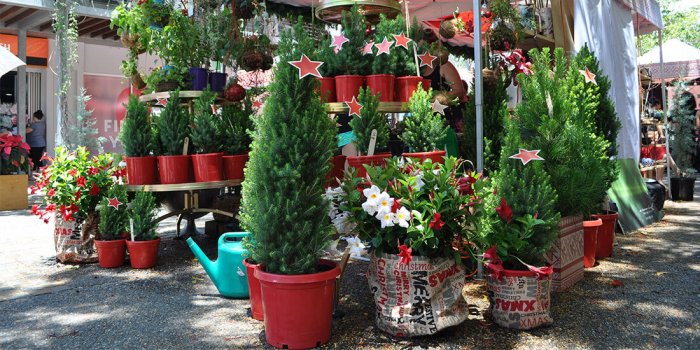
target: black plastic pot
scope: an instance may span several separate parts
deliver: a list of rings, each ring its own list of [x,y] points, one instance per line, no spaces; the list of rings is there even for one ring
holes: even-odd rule
[[[695,178],[687,177],[671,177],[671,199],[674,201],[692,201],[694,196]]]
[[[648,193],[652,200],[652,204],[655,210],[660,211],[663,209],[666,196],[666,188],[660,183],[656,180],[652,179],[645,180]]]

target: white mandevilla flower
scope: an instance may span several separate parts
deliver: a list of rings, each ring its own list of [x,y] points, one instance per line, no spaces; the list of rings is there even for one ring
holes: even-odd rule
[[[374,215],[377,213],[378,209],[376,202],[369,200],[368,200],[362,204],[362,209],[370,215]]]
[[[423,176],[422,174],[418,174],[415,178],[415,182],[414,185],[416,190],[419,191],[421,190],[425,183],[422,180]]]
[[[382,192],[379,196],[377,203],[377,209],[378,213],[382,214],[383,213],[391,212],[392,207],[394,202],[394,199],[390,197],[388,193],[386,192]]]
[[[407,228],[409,227],[410,213],[405,207],[401,207],[394,216],[394,220],[393,223],[397,224],[401,227]]]
[[[376,185],[372,185],[371,187],[363,190],[363,194],[367,199],[368,202],[372,202],[376,203],[378,201],[381,191]]]
[[[350,256],[353,257],[358,257],[362,256],[365,248],[365,246],[358,236],[350,236],[345,238],[346,241],[350,250]]]
[[[380,220],[381,224],[381,228],[391,227],[394,226],[395,216],[395,214],[390,211],[389,212],[379,213],[377,214],[376,218]]]

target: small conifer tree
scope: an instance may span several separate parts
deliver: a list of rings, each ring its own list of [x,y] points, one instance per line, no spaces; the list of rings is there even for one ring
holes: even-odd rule
[[[251,139],[250,134],[253,130],[252,107],[252,102],[250,97],[246,97],[241,106],[235,105],[224,105],[222,108],[221,124],[223,137],[223,149],[226,154],[233,155],[243,154],[250,149]]]
[[[366,75],[370,65],[370,57],[362,54],[362,50],[367,39],[365,38],[366,24],[364,15],[360,13],[359,6],[355,5],[348,11],[343,11],[341,23],[342,23],[343,33],[348,40],[337,53],[337,62],[342,63],[338,66],[339,70],[339,74],[350,75]]]
[[[372,74],[394,74],[398,63],[399,53],[398,49],[404,49],[392,46],[390,53],[377,55],[378,49],[376,46],[372,48],[374,53],[370,70]],[[380,14],[380,20],[377,25],[374,40],[375,45],[381,43],[385,39],[389,42],[395,41],[393,35],[401,32],[396,29],[397,20],[387,19],[384,14]]]
[[[134,196],[129,209],[129,214],[132,224],[133,231],[132,233],[137,241],[155,240],[158,236],[157,231],[158,223],[156,219],[157,212],[156,199],[152,193],[143,191],[138,191]]]
[[[409,110],[412,114],[405,118],[405,128],[400,137],[409,148],[410,152],[428,152],[440,150],[444,143],[448,128],[445,124],[444,119],[440,114],[433,111],[429,98],[432,94],[432,88],[428,93],[422,89],[416,89],[409,101]]]
[[[692,157],[695,152],[695,137],[693,133],[695,130],[695,116],[694,103],[692,94],[686,92],[687,85],[683,81],[675,84],[674,97],[672,101],[672,106],[669,112],[669,118],[674,122],[671,134],[672,136],[670,145],[673,151],[673,157],[676,164],[683,177],[694,177],[696,172],[692,163]]]
[[[86,94],[86,90],[82,87],[77,97],[77,104],[76,109],[77,111],[75,123],[68,125],[68,131],[65,141],[67,148],[75,151],[78,147],[83,146],[95,153],[102,153],[102,145],[107,139],[98,135],[97,122],[92,115],[93,110],[87,110],[87,104],[90,100],[91,96]]]
[[[121,238],[121,234],[127,231],[129,216],[128,218],[127,205],[128,198],[124,185],[114,185],[109,188],[105,197],[101,199],[99,209],[99,222],[98,226],[100,239],[105,240],[115,240]],[[115,207],[109,204],[111,199],[117,199],[121,204]]]
[[[126,116],[120,131],[119,138],[122,144],[124,152],[128,157],[142,157],[149,156],[154,146],[151,131],[151,124],[149,117],[148,107],[143,103],[139,102],[137,95],[130,95],[126,110]]]
[[[211,153],[220,152],[223,139],[221,123],[221,119],[216,116],[212,110],[212,106],[215,102],[216,95],[209,90],[205,90],[199,98],[194,103],[194,115],[193,117],[194,127],[191,132],[191,137],[195,152],[200,154]]]
[[[354,116],[349,123],[356,139],[355,143],[357,148],[361,155],[367,155],[372,130],[377,129],[377,136],[375,146],[375,150],[383,150],[388,147],[389,135],[389,128],[385,114],[377,111],[379,104],[379,94],[373,95],[369,88],[361,88],[358,97],[358,102],[363,106],[360,112],[360,116]]]
[[[496,86],[492,89],[488,89],[483,96],[483,132],[485,149],[484,154],[484,164],[486,169],[492,170],[496,170],[498,167],[505,121],[509,116],[507,104],[508,98],[503,79],[498,79]],[[476,108],[474,94],[472,90],[464,109],[463,126],[464,131],[460,145],[461,150],[461,154],[465,159],[476,160]],[[485,152],[488,144],[488,154]]]
[[[185,138],[189,136],[190,125],[189,114],[180,104],[179,92],[175,90],[171,95],[164,109],[161,114],[157,119],[158,125],[158,130],[157,130],[162,148],[162,154],[167,156],[180,155],[182,154]]]

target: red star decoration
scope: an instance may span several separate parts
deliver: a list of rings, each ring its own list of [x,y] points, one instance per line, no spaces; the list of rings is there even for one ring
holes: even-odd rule
[[[261,101],[257,100],[252,102],[252,107],[257,109],[261,107],[262,107],[263,103]]]
[[[290,64],[299,69],[299,80],[309,75],[320,78],[322,77],[318,70],[319,66],[323,65],[323,62],[317,61],[312,61],[303,53],[299,61],[289,61]]]
[[[531,151],[523,149],[519,149],[519,153],[511,156],[508,158],[515,159],[520,159],[523,165],[527,164],[528,163],[532,160],[545,160],[537,154],[541,151],[539,150],[533,150]]]
[[[585,70],[579,70],[580,73],[584,76],[585,80],[586,83],[590,82],[596,85],[597,85],[597,83],[595,79],[596,75],[589,71],[589,70],[586,66]]]
[[[403,32],[399,35],[393,35],[394,38],[396,43],[396,47],[401,46],[407,49],[408,49],[408,43],[412,41],[413,40],[405,36]]]
[[[112,207],[115,209],[119,209],[119,206],[123,204],[115,197],[116,198],[112,198],[108,199],[108,206]]]
[[[343,44],[349,41],[348,38],[345,37],[343,33],[342,33],[339,35],[333,36],[333,41],[330,47],[333,47],[339,50],[342,49]]]
[[[420,66],[429,66],[431,69],[434,68],[433,65],[434,60],[437,59],[437,56],[430,55],[429,51],[426,51],[425,53],[419,56],[420,60],[421,61]]]
[[[360,112],[363,107],[356,99],[354,95],[351,101],[349,102],[345,102],[349,109],[349,116],[356,115],[360,118]]]
[[[168,102],[168,98],[158,98],[157,101],[156,106],[159,106],[166,107],[166,106]]]
[[[374,41],[369,43],[365,43],[362,50],[361,51],[363,55],[372,54],[373,54]]]
[[[378,49],[377,56],[383,54],[388,54],[391,52],[389,51],[394,42],[392,41],[388,41],[386,37],[385,37],[381,44],[375,44],[375,45]]]

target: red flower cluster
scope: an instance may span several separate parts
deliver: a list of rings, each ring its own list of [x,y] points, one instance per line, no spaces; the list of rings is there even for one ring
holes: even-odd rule
[[[510,223],[511,219],[512,219],[513,213],[511,208],[507,203],[505,198],[501,198],[500,206],[496,208],[496,210],[499,216],[507,222]]]
[[[493,246],[486,250],[483,255],[484,259],[487,260],[483,265],[490,271],[493,278],[500,279],[503,274],[505,270],[502,265],[502,260],[498,257],[497,252],[497,246]],[[526,264],[521,261],[528,269],[530,271],[535,272],[540,279],[545,278],[553,273],[553,267],[551,266],[536,267],[531,265]]]
[[[445,223],[441,220],[441,216],[438,212],[434,213],[433,219],[429,224],[429,228],[434,230],[435,231],[439,231],[443,228],[444,224]]]
[[[474,195],[474,193],[473,184],[477,182],[478,178],[473,176],[472,177],[473,173],[470,173],[469,175],[465,177],[461,177],[458,179],[457,186],[460,193],[460,194],[465,195]]]
[[[404,264],[408,264],[412,259],[412,248],[408,247],[404,244],[405,245],[400,245],[398,246],[399,252],[398,256],[400,257],[400,262]]]
[[[22,136],[19,135],[15,136],[11,134],[6,134],[1,136],[0,137],[0,150],[4,158],[5,157],[9,156],[12,151],[12,149],[17,147],[25,151],[25,154],[30,151],[30,146],[26,143],[22,141]]]

